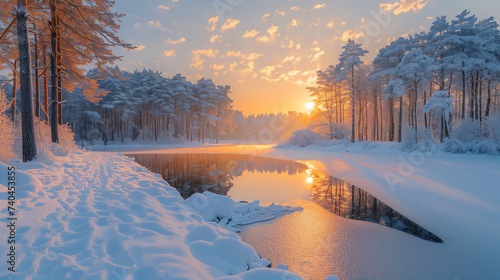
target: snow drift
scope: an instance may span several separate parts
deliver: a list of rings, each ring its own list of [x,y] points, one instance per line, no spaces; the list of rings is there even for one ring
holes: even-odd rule
[[[7,271],[5,261],[0,266],[0,279],[132,279],[216,279],[231,275],[237,279],[302,279],[292,272],[267,268],[271,264],[267,259],[263,259],[232,230],[225,229],[214,222],[205,222],[217,218],[220,224],[230,228],[239,223],[258,221],[258,211],[266,213],[265,219],[285,214],[295,210],[276,206],[267,209],[256,204],[237,204],[229,198],[208,193],[200,194],[208,204],[200,206],[195,199],[186,201],[158,175],[154,175],[130,159],[116,154],[89,152],[74,150],[63,156],[54,156],[25,164],[16,160],[10,163],[17,166],[17,209],[19,225],[17,232],[17,255],[19,260],[15,275]],[[5,197],[7,165],[2,163],[0,167],[0,193]],[[6,227],[1,227],[0,236],[6,236]],[[8,244],[4,243],[0,247],[5,250]]]

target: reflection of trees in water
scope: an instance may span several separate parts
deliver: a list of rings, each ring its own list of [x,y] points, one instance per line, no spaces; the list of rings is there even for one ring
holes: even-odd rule
[[[440,238],[405,217],[367,192],[336,178],[322,174],[314,170],[307,171],[312,181],[310,187],[313,200],[326,209],[342,217],[357,220],[370,221],[403,231],[429,241],[441,243],[444,242]]]
[[[187,198],[196,193],[201,193],[205,191],[210,191],[217,194],[226,195],[233,185],[232,180],[242,175],[244,171],[260,173],[287,173],[291,175],[304,172],[307,168],[305,165],[290,161],[263,158],[245,155],[190,154],[174,155],[162,154],[164,155],[147,154],[145,155],[132,155],[138,163],[144,166],[153,172],[160,174],[170,185],[178,190],[183,198]]]
[[[306,172],[309,177],[311,195],[313,200],[326,209],[344,218],[374,222],[403,231],[427,240],[437,242],[443,242],[440,238],[411,221],[365,191],[336,178],[325,175],[316,170],[309,169],[304,165],[296,162],[242,155],[192,154],[173,155],[165,154],[161,155],[149,154],[144,155],[132,155],[138,163],[144,166],[153,172],[160,174],[170,185],[178,189],[183,198],[187,198],[196,193],[207,191],[222,195],[226,195],[233,185],[233,179],[240,176],[246,171],[254,173],[285,173],[292,175]]]

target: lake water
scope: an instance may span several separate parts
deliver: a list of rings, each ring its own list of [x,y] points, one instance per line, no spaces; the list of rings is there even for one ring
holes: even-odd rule
[[[391,266],[399,264],[373,260],[368,266],[359,264],[368,257],[377,255],[380,245],[389,243],[391,238],[401,238],[401,234],[418,238],[428,246],[439,246],[443,241],[429,231],[419,226],[362,189],[323,173],[303,163],[243,155],[197,154],[144,154],[130,156],[153,172],[158,173],[185,198],[199,192],[209,191],[230,197],[236,201],[260,201],[262,205],[277,204],[303,207],[304,211],[295,213],[264,223],[241,227],[240,235],[244,241],[251,245],[264,257],[270,259],[274,267],[279,263],[286,263],[290,269],[307,279],[323,279],[331,273],[342,279],[395,279],[399,276],[390,273]],[[349,254],[363,254],[358,258]]]

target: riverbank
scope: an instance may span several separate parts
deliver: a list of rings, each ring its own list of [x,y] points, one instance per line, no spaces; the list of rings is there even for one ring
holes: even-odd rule
[[[266,268],[270,265],[268,259],[261,259],[253,248],[242,242],[237,234],[203,218],[209,209],[215,215],[227,215],[227,211],[233,211],[233,206],[226,201],[225,209],[210,207],[210,201],[201,199],[187,202],[158,175],[153,174],[130,159],[118,154],[73,150],[62,156],[55,156],[46,151],[34,162],[24,163],[15,160],[10,163],[16,167],[15,214],[15,261],[12,265],[15,273],[7,269],[12,266],[3,260],[0,266],[0,278],[5,279],[243,279],[302,279],[287,270]],[[9,165],[0,164],[0,193],[2,198],[1,213],[7,213],[7,187]],[[1,240],[6,240],[9,235],[8,228],[4,226],[0,230]],[[7,243],[3,241],[2,252],[9,250]]]

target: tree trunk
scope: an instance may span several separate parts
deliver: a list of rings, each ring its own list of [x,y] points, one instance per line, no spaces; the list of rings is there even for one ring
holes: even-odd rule
[[[473,100],[474,90],[474,75],[472,71],[471,74],[471,91],[469,101],[469,110],[470,118],[474,118],[474,104]]]
[[[399,111],[400,109],[399,116],[398,134],[398,142],[402,142],[402,122],[403,114],[402,116],[403,110],[403,96],[401,96],[400,99],[400,106]]]
[[[444,117],[442,112],[441,118],[441,122],[440,131],[441,129],[440,138],[440,143],[443,143],[444,141]]]
[[[354,65],[351,70],[352,72],[352,111],[352,127],[351,142],[354,143],[355,141],[355,101],[354,78]]]
[[[483,121],[483,117],[482,95],[482,77],[480,77],[479,84],[479,99],[478,103],[479,111],[479,118],[481,124]]]
[[[50,116],[51,134],[52,142],[59,143],[58,128],[58,91],[57,87],[58,83],[57,62],[57,27],[56,22],[57,12],[56,1],[52,0],[51,3],[51,118]]]
[[[414,109],[414,119],[416,143],[418,144],[419,140],[418,135],[418,112],[417,108],[418,92],[417,82],[416,81],[414,85],[415,87],[415,92]],[[425,89],[425,84],[424,87]]]
[[[462,112],[461,110],[462,115],[462,119],[466,118],[465,117],[465,111],[466,93],[466,75],[464,70],[462,70],[462,88],[463,86],[462,93]],[[464,63],[462,63],[462,67],[465,67]]]
[[[475,85],[474,102],[474,117],[477,121],[479,118],[479,112],[478,101],[479,83],[479,72],[477,69],[476,74]]]
[[[47,82],[48,84],[47,74],[45,74],[43,78],[44,82],[44,107],[45,121],[46,125],[49,125],[49,116],[48,97],[48,87]],[[44,65],[46,68],[47,64],[47,53],[44,52]]]
[[[40,91],[39,82],[40,84],[39,77],[39,71],[38,66],[39,68],[38,55],[38,35],[35,34],[34,37],[35,37],[34,56],[35,72],[34,70],[35,80],[35,116],[39,118],[40,118]]]
[[[377,141],[378,130],[378,105],[377,96],[377,92],[375,92],[374,95],[374,101],[373,99],[374,105],[374,110],[373,125],[372,132],[373,130],[372,137],[372,141]]]
[[[394,100],[391,96],[389,99],[389,141],[394,141],[395,139],[395,133],[394,114]]]
[[[22,146],[23,162],[32,161],[36,155],[36,148],[34,128],[32,94],[31,75],[31,59],[28,26],[28,19],[27,8],[21,0],[19,3],[20,6],[17,15],[17,25],[19,49],[20,71],[20,84],[22,120]]]
[[[487,96],[487,102],[486,106],[485,115],[486,118],[489,117],[490,110],[491,104],[491,79],[488,79]]]
[[[56,68],[58,78],[57,83],[57,100],[58,108],[57,106],[58,116],[58,124],[61,125],[63,124],[63,120],[62,101],[62,87],[61,68],[62,64],[61,49],[61,43],[59,39],[58,39],[56,44],[57,48],[57,70]],[[56,19],[57,27],[57,36],[60,36],[59,23],[59,18]]]
[[[423,89],[424,87],[423,98],[423,106],[425,106],[427,102],[427,90],[424,84]],[[424,113],[424,120],[426,130],[428,128],[427,119],[427,113]]]
[[[17,66],[17,59],[14,60],[13,80],[13,92],[12,94],[13,98],[11,104],[11,121],[15,124],[16,107],[17,97],[17,72],[16,74]]]

